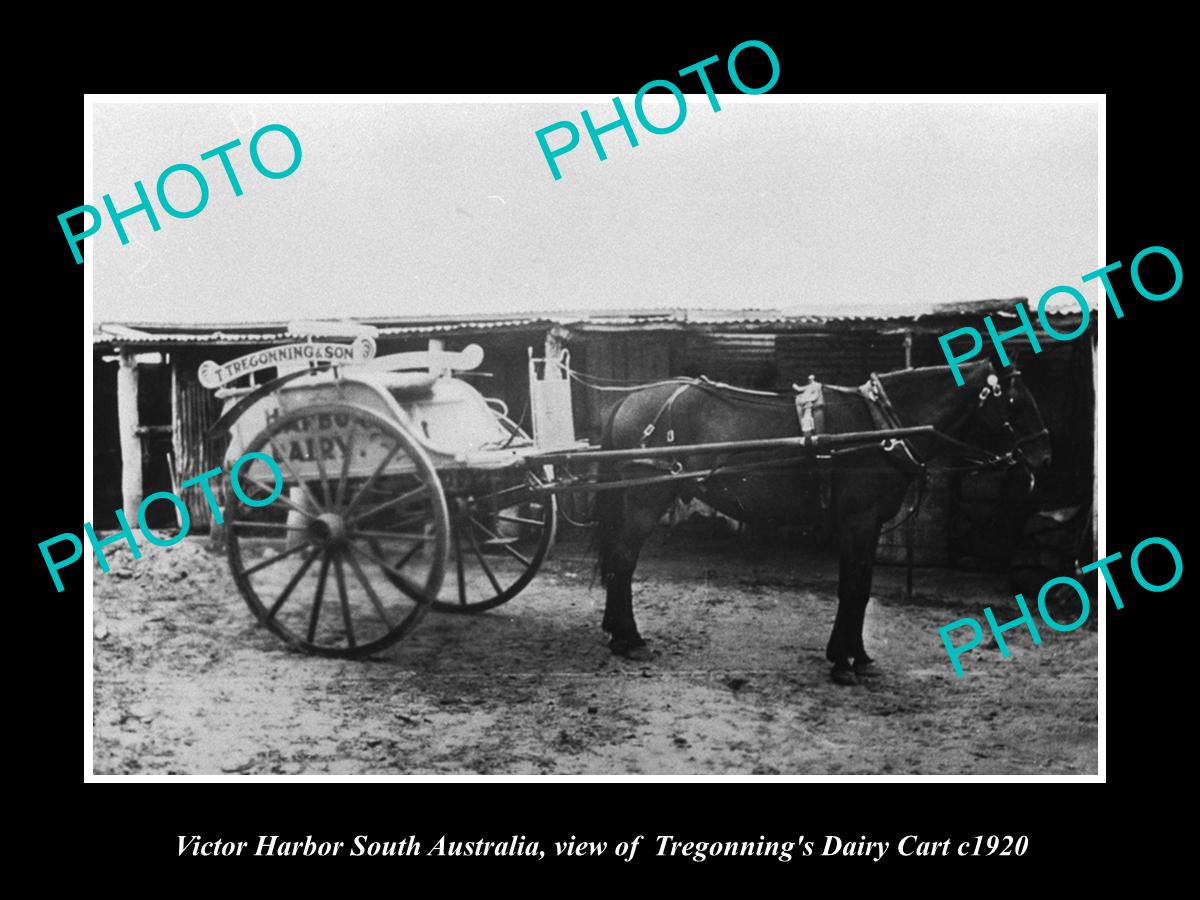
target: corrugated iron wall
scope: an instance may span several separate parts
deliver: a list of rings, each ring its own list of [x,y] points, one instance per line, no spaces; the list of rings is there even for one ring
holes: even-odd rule
[[[122,465],[118,424],[117,381],[117,363],[103,361],[103,351],[96,351],[93,355],[93,486],[94,524],[96,528],[115,528],[117,524],[114,510],[122,507],[121,473]]]
[[[613,387],[642,384],[681,374],[678,364],[681,335],[669,332],[659,333],[589,333],[584,340],[570,341],[572,367],[595,379],[597,383]],[[626,395],[618,391],[596,391],[576,383],[572,396],[578,435],[598,442],[604,422],[610,411]]]
[[[188,353],[182,354],[174,353],[172,357],[172,442],[174,454],[175,480],[177,485],[215,467],[221,467],[225,441],[214,442],[206,439],[207,431],[220,415],[222,402],[215,398],[212,391],[201,386],[197,379],[198,356]],[[201,531],[206,530],[212,525],[212,513],[203,492],[197,489],[183,490],[181,496],[187,506],[191,518],[192,528]]]
[[[753,389],[774,389],[778,382],[778,370],[776,356],[777,334],[736,333],[688,333],[683,343],[684,353],[682,372],[676,373],[692,376],[706,376],[711,379]]]
[[[905,363],[903,334],[883,335],[866,331],[831,331],[782,334],[777,337],[776,349],[780,388],[807,382],[809,374],[826,383],[853,386],[864,382],[872,371],[885,372],[903,368]]]
[[[638,384],[678,375],[701,375],[750,388],[786,390],[791,383],[804,383],[810,374],[827,383],[857,385],[872,371],[891,371],[905,366],[904,333],[889,322],[871,326],[857,322],[820,324],[821,331],[764,333],[667,330],[575,331],[567,340],[573,366],[610,384]],[[1054,439],[1054,469],[1045,482],[1058,484],[1063,495],[1091,496],[1093,436],[1092,350],[1086,337],[1066,344],[1045,340],[1043,353],[1022,352],[1021,367]],[[220,403],[196,382],[196,370],[203,358],[228,359],[255,349],[244,347],[184,347],[171,350],[172,441],[176,479],[181,481],[221,464],[221,448],[206,444],[202,436],[219,415]],[[476,341],[485,347],[484,371],[493,377],[466,376],[484,395],[504,398],[514,419],[522,417],[528,398],[527,356],[530,345],[541,356],[545,329],[448,335],[445,346],[454,350]],[[949,485],[938,485],[914,529],[917,563],[953,563],[947,543],[951,531],[962,530],[965,515],[986,507],[989,497],[973,491],[968,509]],[[573,388],[578,437],[598,440],[605,415],[624,394],[592,391],[578,384]],[[961,316],[914,334],[913,365],[945,365],[936,335],[978,319]],[[207,528],[212,516],[200,492],[184,492],[195,528]],[[427,338],[382,338],[379,354],[426,347]],[[883,541],[880,556],[897,562],[903,559],[903,527]],[[96,472],[113,453],[107,432],[97,425]],[[973,530],[987,529],[978,515],[971,515]]]
[[[1065,494],[1087,496],[1091,494],[1094,463],[1094,439],[1095,396],[1092,387],[1092,348],[1089,342],[1089,336],[1067,344],[1050,344],[1037,357],[1028,352],[1018,360],[1021,376],[1036,400],[1044,422],[1051,435],[1052,463],[1045,477],[1047,481],[1059,484]],[[1065,495],[1063,501],[1077,502]]]
[[[946,566],[950,561],[951,504],[953,476],[943,472],[934,472],[930,477],[917,515],[911,515],[918,498],[916,483],[912,485],[899,512],[883,528],[875,557],[877,562],[900,565],[906,564],[908,557],[907,547],[911,539],[913,565],[919,566]]]

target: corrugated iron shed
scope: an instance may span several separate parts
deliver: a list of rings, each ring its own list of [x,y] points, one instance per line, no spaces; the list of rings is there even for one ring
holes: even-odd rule
[[[1038,304],[1024,297],[935,304],[905,303],[891,309],[859,307],[837,314],[815,314],[773,309],[690,309],[681,307],[595,311],[577,311],[459,316],[369,317],[342,320],[373,326],[380,337],[413,338],[549,329],[555,326],[584,334],[620,331],[695,331],[713,333],[774,333],[805,332],[833,325],[846,329],[888,327],[921,331],[942,329],[948,320],[989,315],[1012,315],[1013,308],[1022,302],[1033,312]],[[131,323],[99,323],[94,332],[93,343],[130,346],[272,344],[296,341],[285,322],[194,324]],[[1058,294],[1047,303],[1047,313],[1057,317],[1079,317],[1080,307],[1070,295]],[[1089,310],[1095,310],[1094,300],[1088,299]]]
[[[251,326],[221,325],[210,327],[183,325],[133,325],[102,323],[93,332],[93,343],[133,346],[264,344],[292,343],[303,339],[288,332],[287,323],[256,324]],[[539,318],[456,319],[448,317],[418,322],[399,323],[357,319],[353,321],[376,326],[378,337],[413,337],[487,333],[549,329],[556,323],[552,320]]]

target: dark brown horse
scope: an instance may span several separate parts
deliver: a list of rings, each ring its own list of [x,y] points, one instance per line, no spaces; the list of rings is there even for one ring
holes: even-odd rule
[[[755,463],[759,467],[714,474],[700,482],[684,481],[597,493],[599,569],[607,594],[603,625],[614,653],[641,660],[651,655],[638,631],[632,610],[631,581],[642,545],[675,497],[697,497],[739,522],[818,525],[826,505],[836,532],[840,558],[837,612],[826,650],[837,684],[856,684],[873,664],[863,645],[863,620],[871,589],[874,556],[883,524],[898,514],[910,483],[926,462],[949,456],[979,464],[1020,464],[1034,471],[1049,462],[1050,444],[1037,407],[1014,367],[997,374],[989,361],[963,366],[965,384],[957,388],[947,367],[908,369],[878,376],[871,398],[856,389],[825,387],[823,432],[834,434],[901,426],[930,425],[961,442],[957,445],[925,436],[885,450],[879,441],[820,462],[791,450],[686,455],[672,462],[636,461],[609,463],[602,477],[623,478],[662,474],[666,468],[696,470]],[[615,407],[604,429],[605,450],[797,436],[801,430],[792,396],[753,395],[704,382],[680,380],[634,390]]]

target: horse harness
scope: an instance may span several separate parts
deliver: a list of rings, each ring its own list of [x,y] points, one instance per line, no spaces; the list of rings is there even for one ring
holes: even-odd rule
[[[856,389],[823,384],[811,375],[806,385],[793,385],[793,399],[801,434],[805,436],[824,433],[824,388],[856,394],[864,399],[873,422],[880,430],[891,430],[905,427],[878,374],[872,371],[868,380]],[[676,389],[664,400],[642,432],[638,446],[644,448],[665,423],[664,444],[674,445],[673,408],[678,399],[692,387],[774,398],[781,396],[775,393],[735,387],[702,377],[676,380]],[[944,433],[938,435],[939,439],[955,447],[969,462],[968,466],[955,467],[959,472],[1017,463],[1021,454],[1020,446],[1047,434],[1046,428],[1022,438],[1017,437],[1006,415],[1000,420],[1013,438],[1013,447],[1002,455],[965,442]],[[920,478],[923,488],[928,476],[929,462],[923,459],[907,438],[888,438],[875,445],[832,450],[816,456],[817,460],[827,461],[838,455],[878,447],[893,466],[906,475]],[[990,401],[1001,401],[1004,390],[997,376],[993,373],[979,393],[978,400],[946,431],[958,431]],[[678,474],[683,471],[683,462],[677,459],[667,462],[648,459],[640,462]],[[1019,373],[1014,369],[1009,383],[1010,387]],[[729,472],[739,467],[718,466]],[[748,468],[759,468],[761,464],[749,464]]]
[[[690,388],[694,386],[694,382],[688,381],[679,385],[660,407],[651,421],[644,429],[639,444],[641,448],[647,447],[650,439],[655,432],[660,421],[665,414],[667,421],[667,427],[665,435],[665,441],[668,446],[675,442],[675,434],[672,424],[672,411],[675,401]]]
[[[884,429],[897,429],[903,427],[901,420],[876,372],[871,372],[868,381],[858,387],[857,392],[867,401],[868,411],[877,428]],[[922,461],[908,440],[887,439],[881,442],[880,448],[891,464],[906,474],[920,476],[924,479],[927,475],[927,464]]]

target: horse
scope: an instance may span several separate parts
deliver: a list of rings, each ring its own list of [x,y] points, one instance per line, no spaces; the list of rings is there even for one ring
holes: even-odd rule
[[[951,440],[924,435],[833,450],[822,459],[790,449],[719,452],[692,450],[667,462],[655,458],[602,463],[601,481],[710,470],[704,478],[640,481],[637,486],[599,491],[596,495],[597,570],[607,595],[602,626],[613,654],[644,661],[654,656],[639,632],[633,613],[631,582],[643,544],[673,500],[699,498],[727,516],[749,524],[814,525],[831,518],[839,555],[838,604],[826,651],[834,683],[851,686],[878,671],[863,645],[863,621],[871,590],[874,557],[883,525],[898,514],[913,478],[920,477],[928,464],[949,456],[973,466],[1020,465],[1028,468],[1031,487],[1036,472],[1050,463],[1050,440],[1034,399],[1020,379],[1015,361],[999,374],[991,361],[983,360],[960,366],[964,384],[956,388],[948,366],[911,368],[874,376],[860,389],[823,385],[823,431],[831,435],[929,424]],[[602,449],[708,444],[749,439],[795,437],[802,433],[794,396],[748,391],[700,379],[673,379],[631,390],[608,414],[602,430]]]

